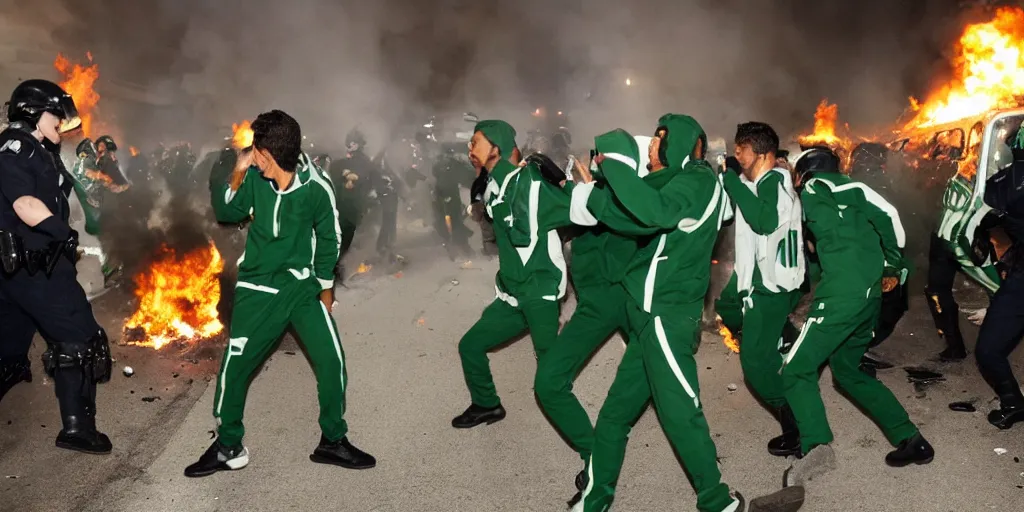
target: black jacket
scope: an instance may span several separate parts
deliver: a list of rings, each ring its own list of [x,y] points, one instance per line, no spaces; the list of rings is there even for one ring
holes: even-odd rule
[[[67,226],[70,211],[68,197],[72,190],[74,178],[68,173],[59,156],[49,151],[29,133],[16,128],[9,128],[0,133],[0,229],[11,232],[21,237],[26,249],[37,250],[45,249],[53,237],[27,226],[15,213],[13,203],[19,198],[25,196],[35,197],[44,203],[53,215]]]

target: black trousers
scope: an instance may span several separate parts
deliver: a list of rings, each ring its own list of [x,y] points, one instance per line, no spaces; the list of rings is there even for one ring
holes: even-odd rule
[[[929,307],[936,327],[945,339],[948,347],[963,347],[963,340],[959,324],[959,306],[953,295],[953,287],[957,272],[962,268],[946,242],[936,234],[932,232],[929,250],[929,263],[925,293]]]
[[[1020,343],[1024,333],[1024,269],[1017,268],[1010,273],[992,298],[980,331],[975,353],[981,373],[1002,399],[1004,405],[1024,405],[1024,399],[1008,359],[1010,355]]]
[[[376,245],[378,253],[391,252],[393,249],[397,232],[397,216],[399,197],[395,194],[387,194],[380,196],[381,214],[381,224]]]
[[[39,331],[51,351],[64,353],[87,352],[102,329],[96,321],[84,291],[77,281],[75,267],[68,261],[61,261],[49,278],[40,272],[30,277],[23,269],[12,276],[0,276],[0,359],[25,360],[35,334]],[[57,368],[54,374],[55,391],[60,405],[62,417],[92,417],[95,413],[95,381],[87,377],[82,367]]]

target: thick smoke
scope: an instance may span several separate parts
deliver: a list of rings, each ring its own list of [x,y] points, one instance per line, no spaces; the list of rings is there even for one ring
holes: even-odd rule
[[[231,124],[273,108],[285,109],[299,120],[309,141],[337,155],[347,131],[357,125],[368,135],[371,152],[384,145],[384,138],[416,129],[429,115],[450,116],[466,111],[511,120],[522,136],[539,121],[529,115],[537,108],[568,112],[576,146],[587,146],[592,135],[619,126],[637,133],[650,132],[658,115],[669,111],[693,114],[712,135],[731,139],[736,123],[757,119],[772,123],[787,141],[810,128],[815,107],[824,96],[840,106],[840,118],[858,134],[884,133],[906,107],[908,95],[922,95],[949,71],[947,54],[967,16],[957,0],[924,2],[787,0],[782,1],[696,0],[686,2],[595,0],[452,0],[306,1],[109,0],[102,5],[72,0],[46,0],[50,7],[12,8],[11,16],[51,37],[55,49],[75,56],[91,51],[100,67],[101,118],[119,124],[128,139],[119,142],[149,151],[159,143],[191,142],[199,158],[223,145]],[[55,13],[45,19],[35,15],[41,10]],[[3,76],[3,83],[13,84],[17,77]]]

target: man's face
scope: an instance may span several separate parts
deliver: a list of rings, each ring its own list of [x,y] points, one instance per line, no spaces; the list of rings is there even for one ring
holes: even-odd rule
[[[276,162],[270,154],[267,149],[260,149],[254,148],[253,163],[259,170],[262,175],[264,175],[273,168]]]
[[[664,129],[657,131],[655,136],[652,138],[648,148],[648,155],[649,159],[648,170],[654,172],[666,168],[661,162],[659,156],[660,148],[667,133]]]
[[[476,131],[469,143],[469,158],[472,165],[478,169],[482,168],[493,158],[499,157],[499,150],[484,136],[482,132]]]
[[[358,143],[354,142],[349,142],[347,145],[347,151],[351,153],[351,152],[355,152],[359,150],[360,149],[360,145]]]
[[[734,150],[734,154],[741,167],[742,172],[749,179],[761,156],[756,154],[753,149],[751,144],[747,143],[748,144],[737,144]]]
[[[59,127],[61,122],[60,118],[48,112],[44,112],[37,124],[37,128],[45,138],[54,144],[59,144],[61,139],[59,131]]]

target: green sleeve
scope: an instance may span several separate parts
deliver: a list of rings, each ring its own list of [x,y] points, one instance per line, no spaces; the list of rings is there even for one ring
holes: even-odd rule
[[[738,175],[733,172],[726,172],[723,176],[723,184],[727,193],[739,209],[744,219],[755,233],[759,235],[768,235],[774,232],[779,227],[778,207],[779,191],[783,178],[778,172],[769,171],[769,175],[764,177],[757,185],[757,190],[756,194],[743,184]]]
[[[545,181],[541,183],[539,202],[540,210],[539,215],[541,230],[544,232],[573,225],[570,219],[569,211],[570,207],[572,186],[568,183],[562,188]]]
[[[903,254],[906,238],[905,232],[897,209],[871,188],[859,182],[856,188],[862,193],[863,199],[862,206],[868,220],[880,238],[888,275],[892,275],[909,270]]]
[[[322,191],[314,213],[314,234],[316,241],[313,259],[314,273],[323,290],[333,289],[335,269],[340,258],[340,250],[342,243],[342,237],[338,211],[332,183],[323,177],[313,177],[314,181],[321,186]]]
[[[655,226],[650,226],[640,223],[615,197],[608,188],[599,188],[593,185],[575,186],[572,192],[572,205],[570,209],[570,215],[574,223],[581,225],[595,225],[600,222],[616,233],[629,236],[640,236],[651,235],[663,230]]]
[[[92,203],[84,186],[78,178],[73,179],[73,187],[75,194],[78,199],[83,211],[85,219],[85,232],[91,235],[98,235],[100,228],[100,218],[98,208]]]
[[[259,176],[252,176],[258,172],[251,167],[247,172],[238,190],[231,192],[229,182],[213,187],[211,193],[212,205],[217,221],[224,223],[240,223],[250,217],[253,204],[253,184],[257,182]]]
[[[611,172],[605,172],[606,178],[616,198],[641,225],[659,230],[676,228],[683,219],[700,218],[708,206],[714,195],[714,187],[718,186],[717,178],[711,175],[706,179],[698,174],[674,178],[661,189],[654,189],[635,173],[615,169]]]

